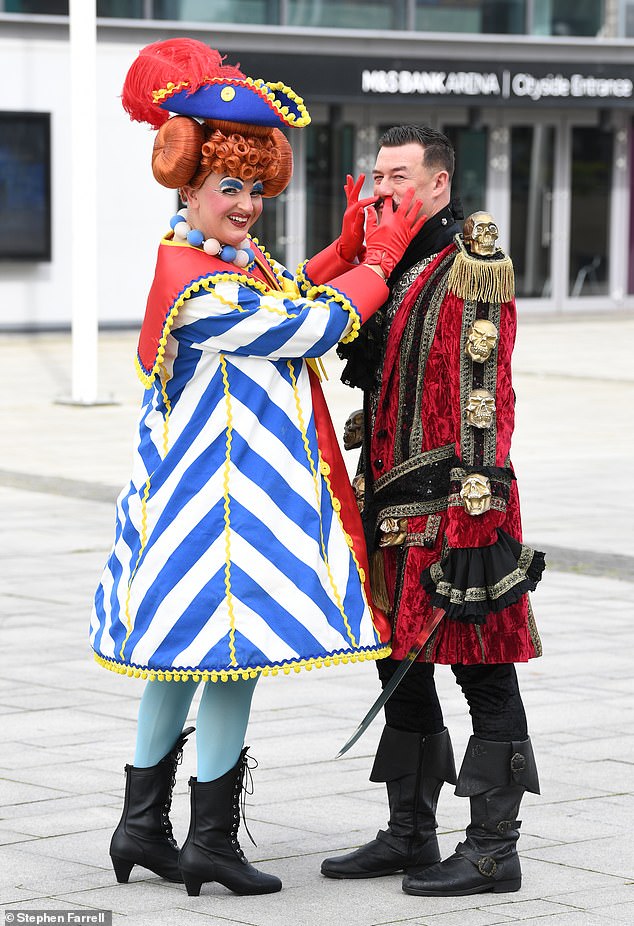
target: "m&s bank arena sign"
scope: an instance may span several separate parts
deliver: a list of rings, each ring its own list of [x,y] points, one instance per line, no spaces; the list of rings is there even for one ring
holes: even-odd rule
[[[528,70],[513,70],[506,68],[491,71],[477,70],[434,69],[424,70],[396,69],[363,69],[361,73],[361,94],[395,94],[411,96],[478,97],[491,101],[498,100],[525,102],[576,100],[595,103],[608,100],[626,102],[632,100],[634,89],[633,76],[605,74],[605,68],[601,67],[601,73],[554,73],[538,74]]]
[[[289,84],[310,102],[322,101],[328,104],[335,102],[410,101],[424,100],[449,105],[563,106],[628,107],[634,107],[634,62],[562,62],[555,65],[541,61],[497,60],[493,62],[439,58],[379,57],[352,55],[326,57],[294,53],[277,55],[275,61],[277,78]],[[266,75],[270,73],[271,61],[265,54],[246,52],[239,58],[246,71]]]

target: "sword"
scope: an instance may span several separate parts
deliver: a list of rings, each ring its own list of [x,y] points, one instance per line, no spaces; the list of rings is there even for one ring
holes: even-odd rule
[[[397,687],[412,664],[417,658],[426,643],[445,614],[444,609],[434,608],[430,617],[425,623],[407,654],[390,680],[359,725],[351,736],[340,750],[335,758],[341,758],[363,734]]]

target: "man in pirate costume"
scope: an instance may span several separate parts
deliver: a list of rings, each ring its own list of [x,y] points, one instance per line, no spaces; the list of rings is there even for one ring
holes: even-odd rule
[[[262,211],[262,198],[282,193],[292,174],[291,148],[280,128],[305,126],[310,120],[302,100],[288,86],[248,78],[201,42],[176,38],[143,48],[126,78],[121,102],[132,118],[158,129],[152,157],[153,176],[164,186],[178,191],[187,206],[170,221],[171,229],[162,239],[139,341],[137,368],[145,388],[131,480],[118,499],[115,541],[95,597],[90,641],[99,664],[115,672],[148,680],[140,705],[134,765],[127,765],[124,810],[109,847],[117,879],[125,883],[136,864],[172,881],[184,881],[189,894],[198,895],[204,882],[217,881],[239,895],[279,892],[281,880],[248,864],[238,842],[239,806],[248,757],[243,744],[257,678],[389,655],[389,622],[369,601],[362,525],[321,390],[315,360],[342,339],[351,339],[389,294],[385,281],[424,221],[413,193],[371,229],[362,266],[353,247],[365,204],[351,187],[340,240],[305,266],[297,279],[248,235]],[[182,730],[198,684],[204,686],[197,714],[197,776],[191,779],[191,823],[180,854],[172,835],[169,813],[176,767],[190,729]]]
[[[403,889],[411,894],[440,896],[518,890],[522,880],[517,852],[519,804],[526,790],[539,794],[537,773],[514,665],[542,652],[527,597],[543,572],[544,556],[522,545],[518,493],[509,454],[515,416],[510,363],[516,327],[511,260],[495,246],[497,228],[492,217],[480,212],[468,219],[460,236],[458,207],[449,193],[455,158],[449,140],[438,131],[418,126],[397,126],[384,134],[373,174],[379,212],[391,208],[383,197],[392,196],[395,203],[413,188],[429,218],[389,278],[390,299],[362,328],[358,340],[338,348],[347,363],[341,379],[364,390],[362,453],[356,483],[370,557],[374,602],[392,616],[392,655],[376,663],[384,688],[437,615],[440,621],[385,706],[386,722],[370,778],[387,783],[389,826],[357,851],[322,862],[322,874],[332,878],[368,878],[404,871]],[[468,702],[474,729],[457,779],[451,744],[434,683],[434,663],[449,664]],[[471,819],[465,838],[450,858],[441,862],[435,830],[438,795],[444,781],[457,785],[456,794],[471,798]],[[348,446],[353,445],[357,415],[348,431]]]

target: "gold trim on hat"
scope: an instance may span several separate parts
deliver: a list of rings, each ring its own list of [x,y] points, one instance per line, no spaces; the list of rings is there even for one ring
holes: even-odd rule
[[[266,82],[261,79],[246,78],[209,78],[197,88],[196,92],[206,85],[219,84],[225,84],[227,88],[234,86],[244,86],[251,89],[279,115],[281,120],[287,125],[300,128],[310,124],[311,119],[302,97],[297,94],[287,85],[282,82]],[[191,84],[188,80],[177,83],[168,82],[166,86],[153,91],[153,103],[161,104]],[[299,116],[289,110],[288,106],[283,104],[276,96],[276,92],[281,92],[291,100],[297,107],[299,111]]]

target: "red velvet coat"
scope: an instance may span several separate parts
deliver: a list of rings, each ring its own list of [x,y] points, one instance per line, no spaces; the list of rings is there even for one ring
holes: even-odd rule
[[[447,277],[457,251],[453,243],[427,265],[410,287],[392,318],[383,365],[380,392],[374,398],[370,437],[366,445],[366,478],[375,488],[373,516],[378,526],[386,516],[405,517],[407,534],[403,545],[382,547],[386,585],[393,607],[393,659],[403,659],[431,611],[430,595],[422,588],[421,575],[455,548],[464,551],[493,546],[498,540],[497,527],[521,541],[521,524],[518,494],[509,456],[514,425],[514,397],[511,378],[511,358],[516,332],[515,302],[494,303],[466,301],[447,291]],[[514,603],[496,613],[487,613],[481,624],[444,618],[421,654],[421,660],[450,664],[521,662],[542,653],[526,592]],[[490,511],[476,516],[468,514],[460,498],[456,473],[461,465],[467,473],[489,468],[493,498]],[[475,318],[487,318],[497,326],[500,340],[487,363],[473,363],[465,352],[466,334]],[[470,390],[479,386],[494,394],[496,410],[493,426],[483,431],[466,423],[464,406]],[[408,491],[388,494],[400,473]],[[417,473],[426,475],[413,484],[410,478]]]

